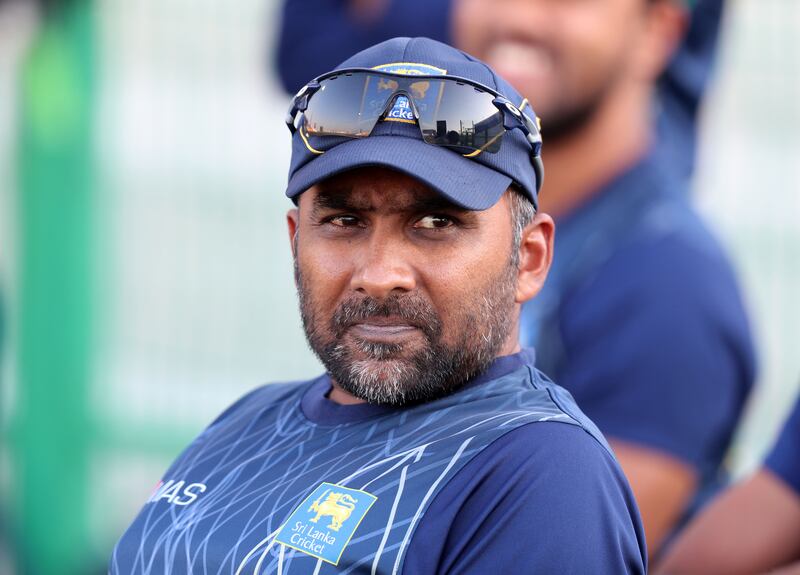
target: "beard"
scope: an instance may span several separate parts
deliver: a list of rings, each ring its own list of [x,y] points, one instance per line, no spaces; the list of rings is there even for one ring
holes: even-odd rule
[[[591,123],[600,109],[604,100],[603,95],[593,96],[582,102],[576,104],[572,107],[555,110],[548,118],[546,125],[546,135],[549,142],[556,142],[567,139],[575,134],[580,132]]]
[[[540,86],[528,79],[521,82],[516,88],[529,99],[533,109],[542,122],[542,134],[546,141],[554,143],[570,139],[584,130],[592,123],[608,102],[616,98],[620,83],[624,81],[624,71],[626,67],[626,54],[620,53],[615,57],[594,63],[593,69],[578,68],[570,65],[565,56],[555,47],[540,43],[543,50],[553,55],[554,69],[549,88]]]
[[[490,278],[470,300],[453,306],[453,315],[446,326],[430,301],[417,292],[393,293],[381,300],[368,296],[355,294],[341,302],[328,318],[319,310],[295,258],[294,268],[303,326],[310,346],[339,387],[348,393],[369,403],[397,407],[429,402],[452,393],[486,369],[497,356],[512,330],[517,266],[511,258],[503,272],[497,277]],[[423,345],[366,341],[348,333],[349,327],[373,318],[391,316],[417,328],[422,335]]]
[[[604,107],[608,100],[615,97],[615,90],[619,81],[619,73],[612,70],[606,76],[599,79],[595,85],[585,85],[578,87],[564,84],[559,89],[559,93],[567,96],[563,96],[551,104],[549,108],[542,106],[533,108],[542,119],[543,125],[543,137],[546,137],[548,142],[559,142],[570,138],[581,132],[591,124]]]

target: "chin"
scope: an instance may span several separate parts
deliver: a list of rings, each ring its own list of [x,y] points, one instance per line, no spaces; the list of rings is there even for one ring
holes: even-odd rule
[[[350,370],[354,377],[360,380],[374,382],[389,387],[396,388],[400,386],[400,382],[416,373],[416,369],[412,362],[404,359],[395,358],[379,359],[371,359],[356,360],[352,364]]]
[[[349,368],[347,381],[339,381],[339,385],[354,396],[371,403],[399,406],[407,404],[410,398],[416,395],[413,391],[413,382],[419,381],[419,373],[411,361],[391,360],[365,360],[353,362]]]

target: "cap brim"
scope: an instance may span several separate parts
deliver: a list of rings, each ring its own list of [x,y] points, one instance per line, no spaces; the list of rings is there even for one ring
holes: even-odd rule
[[[319,155],[295,172],[289,180],[286,195],[294,199],[313,185],[334,175],[360,167],[379,166],[395,169],[424,183],[456,204],[469,210],[483,210],[493,206],[512,183],[511,178],[488,167],[466,158],[454,151],[426,143],[419,138],[396,135],[376,135],[344,142]]]

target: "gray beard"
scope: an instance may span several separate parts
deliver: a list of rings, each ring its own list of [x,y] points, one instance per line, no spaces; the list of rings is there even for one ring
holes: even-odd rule
[[[295,259],[295,275],[304,330],[310,346],[339,387],[350,394],[369,403],[399,407],[427,402],[451,394],[486,369],[497,356],[512,330],[516,266],[511,260],[501,277],[493,278],[473,301],[465,302],[453,319],[458,335],[456,343],[449,345],[444,342],[442,322],[429,302],[416,293],[394,294],[383,300],[377,300],[368,296],[352,297],[341,303],[334,312],[326,331],[320,329],[318,316]],[[389,317],[398,317],[419,328],[427,342],[421,349],[406,358],[403,354],[403,344],[376,343],[357,339],[351,345],[342,339],[349,327],[371,317]],[[354,348],[367,359],[353,357]]]

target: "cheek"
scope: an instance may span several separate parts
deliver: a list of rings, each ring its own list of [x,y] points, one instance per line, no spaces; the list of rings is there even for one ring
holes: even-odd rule
[[[311,249],[299,246],[297,256],[297,265],[302,276],[304,289],[318,311],[328,312],[332,310],[348,283],[349,276],[347,259],[345,255],[331,252],[325,249]]]
[[[582,2],[572,3],[566,2],[563,7],[555,24],[556,42],[569,70],[574,73],[590,77],[600,74],[607,74],[610,69],[620,65],[619,58],[632,48],[631,41],[636,23],[642,16],[631,8],[634,4],[623,2]]]
[[[425,289],[445,326],[452,326],[452,322],[462,320],[475,312],[484,295],[496,282],[505,277],[510,255],[509,248],[511,241],[510,236],[507,243],[497,238],[486,238],[483,242],[484,248],[480,251],[465,249],[446,260],[439,260],[426,265],[427,273],[423,276]]]

